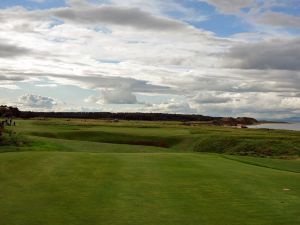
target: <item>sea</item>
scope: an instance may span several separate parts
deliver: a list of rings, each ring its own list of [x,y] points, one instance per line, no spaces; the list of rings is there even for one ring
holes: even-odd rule
[[[264,124],[255,125],[247,126],[250,128],[261,128],[276,129],[287,130],[300,131],[300,123],[262,123]]]

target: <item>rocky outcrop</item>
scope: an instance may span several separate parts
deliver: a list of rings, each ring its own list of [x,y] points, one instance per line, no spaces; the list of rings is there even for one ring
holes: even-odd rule
[[[252,125],[257,123],[258,121],[256,119],[248,117],[240,117],[236,118],[228,117],[223,117],[223,118],[213,121],[214,126],[215,125],[224,126],[230,126],[247,125]]]
[[[237,120],[238,124],[245,125],[250,125],[257,124],[258,122],[256,119],[248,117],[239,117],[235,120]]]

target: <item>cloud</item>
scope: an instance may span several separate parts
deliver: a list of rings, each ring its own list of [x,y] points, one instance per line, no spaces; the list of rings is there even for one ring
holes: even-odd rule
[[[230,49],[228,54],[225,55],[225,62],[229,67],[233,67],[245,69],[256,69],[263,70],[267,69],[286,70],[300,70],[300,64],[298,59],[300,58],[300,38],[296,38],[291,40],[287,39],[266,41],[255,43],[246,43],[235,46]]]
[[[14,84],[0,84],[0,88],[8,89],[13,90],[19,90],[20,88],[20,87]]]
[[[36,3],[43,3],[50,0],[28,0],[32,2],[36,2]],[[50,1],[51,1],[51,0]]]
[[[26,79],[26,78],[22,76],[10,75],[1,75],[0,73],[0,81],[22,81]],[[0,72],[4,73],[6,72],[5,70],[3,71],[0,70]]]
[[[259,118],[277,118],[284,117],[284,115],[291,115],[299,113],[299,104],[300,98],[294,97],[286,97],[280,96],[276,93],[268,92],[270,93],[250,93],[236,94],[232,97],[239,99],[222,104],[209,104],[204,107],[200,104],[195,106],[199,109],[198,113],[219,116],[251,116]]]
[[[25,48],[10,44],[4,43],[0,39],[0,58],[10,58],[25,55],[29,54],[31,51],[29,49]]]
[[[151,104],[147,106],[145,106],[146,110],[152,112],[169,113],[173,113],[192,114],[197,113],[197,111],[194,107],[193,109],[188,102],[182,100],[178,100],[173,98],[168,101],[158,104]]]
[[[228,14],[236,13],[240,12],[241,9],[247,7],[248,7],[254,3],[254,0],[232,0],[228,1],[224,0],[200,0],[198,1],[205,2],[214,6],[221,12],[224,13],[230,13]]]
[[[89,0],[65,0],[65,3],[70,6],[76,6],[74,7],[82,6],[86,6],[90,5],[88,1]]]
[[[140,93],[173,93],[174,91],[173,89],[167,86],[159,85],[155,85],[148,82],[149,81],[135,79],[127,77],[113,76],[94,75],[78,76],[63,75],[55,74],[46,74],[52,79],[58,79],[62,78],[74,82],[73,84],[81,86],[84,84],[87,88],[102,89],[128,90],[131,92]]]
[[[226,97],[219,95],[215,93],[209,92],[200,92],[200,93],[196,95],[193,99],[194,102],[201,104],[217,104],[226,103],[231,101],[231,99],[230,97]]]
[[[262,1],[254,0],[233,0],[229,1],[219,0],[199,0],[197,1],[205,2],[215,7],[220,13],[237,16],[243,21],[249,23],[257,29],[255,30],[261,30],[261,32],[269,32],[267,31],[269,28],[272,32],[272,27],[279,28],[285,28],[283,29],[293,28],[300,29],[300,17],[293,15],[289,12],[290,7],[295,10],[300,8],[299,2],[296,0],[285,1],[277,0],[266,0]],[[261,25],[265,25],[270,26],[266,29],[266,26],[261,27]],[[276,7],[277,11],[273,11]]]
[[[105,5],[103,6],[99,6],[83,7],[79,9],[75,8],[65,8],[57,9],[53,10],[53,15],[61,19],[69,21],[74,22],[85,24],[100,24],[104,25],[107,24],[125,26],[133,27],[133,28],[145,30],[172,31],[177,31],[186,29],[187,25],[181,22],[163,17],[154,16],[147,12],[143,11],[138,8],[134,8],[114,6],[109,6]]]
[[[255,116],[275,112],[279,115],[294,114],[300,111],[299,106],[291,105],[293,101],[298,103],[300,88],[300,74],[298,62],[299,54],[299,43],[297,35],[270,26],[260,26],[264,23],[255,21],[271,10],[269,6],[255,4],[248,1],[225,1],[209,0],[205,1],[218,7],[218,13],[238,15],[243,21],[247,20],[253,26],[245,28],[248,33],[239,34],[224,38],[220,37],[213,33],[201,29],[201,22],[194,28],[183,22],[191,15],[190,21],[203,13],[202,9],[191,8],[184,1],[160,0],[147,1],[143,0],[99,0],[95,1],[69,0],[64,7],[38,10],[19,7],[0,9],[1,24],[0,36],[10,38],[0,42],[11,47],[15,47],[22,53],[10,53],[15,56],[1,57],[0,70],[0,82],[3,88],[21,88],[16,91],[5,90],[1,92],[1,97],[15,102],[19,95],[23,95],[30,90],[38,94],[45,91],[40,87],[48,87],[63,99],[68,99],[68,105],[63,105],[53,98],[57,104],[49,108],[37,108],[26,106],[26,109],[41,110],[87,110],[97,104],[96,110],[192,113],[198,113],[210,115],[235,115],[248,113]],[[87,98],[84,104],[85,97],[98,94],[99,96]],[[16,61],[16,56],[27,56]]]
[[[105,104],[137,104],[137,100],[135,95],[129,90],[123,89],[115,89],[113,90],[102,90],[101,95],[102,93],[101,101]]]
[[[300,17],[277,12],[268,11],[268,12],[263,13],[263,14],[255,19],[255,22],[260,23],[258,24],[270,25],[279,27],[300,28]]]
[[[100,97],[91,95],[91,96],[88,97],[84,99],[84,102],[94,104],[99,104],[101,99]]]
[[[52,98],[48,97],[40,96],[38,95],[29,94],[19,97],[18,102],[22,107],[29,108],[33,108],[40,109],[38,108],[45,109],[51,109],[58,104],[56,100]]]
[[[86,103],[95,104],[102,104],[100,105],[107,104],[138,104],[137,98],[136,97],[130,90],[126,89],[114,89],[108,90],[110,89],[103,89],[105,90],[101,90],[101,96],[90,96],[84,100]]]

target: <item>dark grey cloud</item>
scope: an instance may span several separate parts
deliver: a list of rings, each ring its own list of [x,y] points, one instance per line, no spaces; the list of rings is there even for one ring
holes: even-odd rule
[[[15,81],[13,82],[21,81],[25,80],[25,78],[21,76],[12,76],[4,75],[0,74],[0,81]],[[1,74],[1,70],[0,72]]]
[[[86,24],[108,24],[126,26],[132,27],[137,29],[150,30],[158,30],[162,31],[167,30],[181,30],[186,28],[186,25],[184,23],[169,19],[161,17],[154,16],[137,8],[133,8],[114,6],[91,6],[89,7],[84,7],[79,9],[75,8],[64,8],[52,10],[53,15],[63,20]]]
[[[29,54],[31,51],[29,49],[6,43],[3,43],[0,39],[0,58],[8,58],[20,56]]]
[[[256,43],[249,43],[241,44],[230,49],[229,53],[225,55],[225,64],[229,67],[234,67],[244,69],[255,69],[264,70],[268,69],[283,70],[300,70],[300,65],[299,61],[300,55],[300,37],[292,40],[275,40]]]

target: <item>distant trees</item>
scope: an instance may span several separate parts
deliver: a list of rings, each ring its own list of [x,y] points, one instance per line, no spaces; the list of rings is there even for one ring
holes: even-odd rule
[[[9,118],[16,117],[20,117],[21,113],[19,109],[16,107],[9,106],[5,105],[1,105],[0,108],[0,117],[5,117]]]
[[[66,118],[89,119],[98,119],[121,120],[130,120],[153,121],[183,121],[181,122],[190,121],[211,121],[215,119],[221,119],[218,117],[213,117],[198,115],[177,114],[157,113],[125,113],[127,112],[122,113],[100,112],[21,112],[20,116],[23,118],[44,117],[47,118]]]
[[[255,119],[246,117],[231,118],[217,117],[213,117],[194,114],[180,114],[158,113],[141,113],[137,112],[133,113],[121,112],[122,113],[100,112],[41,112],[21,111],[16,107],[1,105],[0,108],[0,117],[6,118],[6,125],[14,125],[11,120],[11,118],[16,117],[27,119],[36,117],[51,118],[64,118],[87,119],[96,119],[119,120],[130,120],[153,121],[175,121],[188,122],[192,121],[199,122],[211,122],[216,125],[226,125],[235,126],[238,124],[254,124],[258,122]]]

